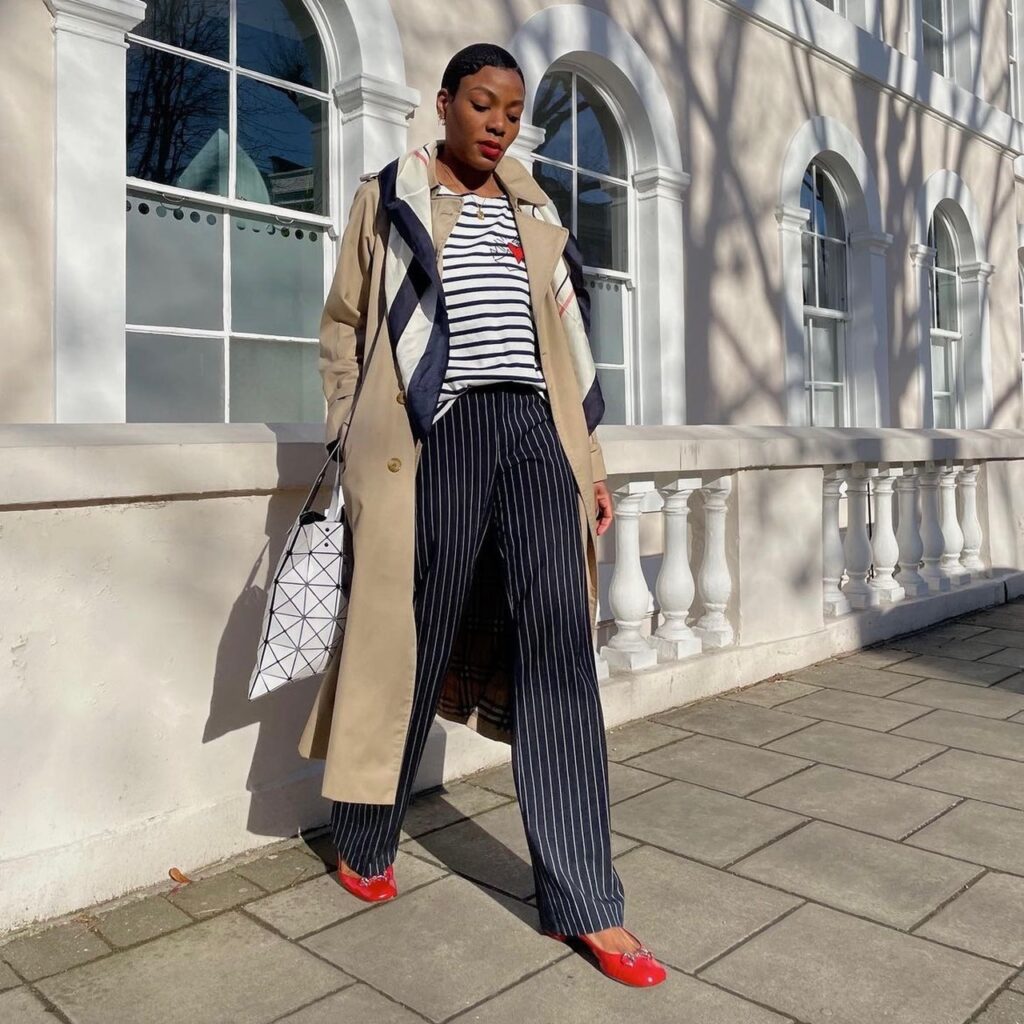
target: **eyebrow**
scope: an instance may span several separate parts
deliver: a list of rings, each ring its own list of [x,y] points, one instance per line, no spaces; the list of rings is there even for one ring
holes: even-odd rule
[[[480,90],[486,92],[488,96],[494,99],[500,98],[488,87],[481,84],[473,85],[470,91],[475,91]],[[518,105],[522,105],[525,101],[517,99],[511,102],[508,106]]]

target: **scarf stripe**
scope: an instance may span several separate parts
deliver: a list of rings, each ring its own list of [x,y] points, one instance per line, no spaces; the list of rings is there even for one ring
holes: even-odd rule
[[[428,176],[431,148],[429,144],[408,153],[384,167],[378,176],[381,201],[390,221],[384,279],[388,331],[406,397],[406,407],[414,437],[423,441],[429,432],[448,365],[449,351],[449,319],[433,243],[430,190]],[[603,417],[605,407],[589,344],[590,299],[583,282],[582,257],[571,231],[552,280],[558,313],[566,333],[588,433],[592,433]],[[531,207],[534,216],[560,227],[560,222],[553,203]]]

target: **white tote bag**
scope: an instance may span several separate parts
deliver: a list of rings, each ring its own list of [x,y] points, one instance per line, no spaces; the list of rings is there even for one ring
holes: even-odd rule
[[[293,680],[303,679],[322,672],[343,635],[346,617],[351,570],[351,552],[345,552],[346,531],[340,481],[341,464],[338,460],[331,503],[326,513],[315,511],[311,507],[333,460],[330,455],[317,478],[287,539],[270,587],[255,667],[249,685],[249,700],[271,692]]]

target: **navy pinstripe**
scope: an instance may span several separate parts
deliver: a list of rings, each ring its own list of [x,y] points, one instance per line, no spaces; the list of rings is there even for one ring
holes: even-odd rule
[[[485,531],[493,520],[515,632],[513,776],[531,856],[541,928],[571,935],[623,925],[624,892],[611,858],[607,749],[589,623],[583,554],[580,547],[575,480],[556,431],[547,399],[529,384],[504,384],[470,388],[461,394],[424,440],[417,469],[414,608],[417,636],[417,667],[413,705],[395,804],[333,802],[332,837],[347,865],[365,876],[382,872],[397,856],[401,825],[441,691],[442,679]]]

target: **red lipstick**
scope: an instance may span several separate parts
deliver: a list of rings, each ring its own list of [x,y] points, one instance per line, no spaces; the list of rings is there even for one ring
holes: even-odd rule
[[[498,144],[491,142],[479,142],[478,147],[486,158],[492,160],[496,160],[501,156],[502,150]]]

